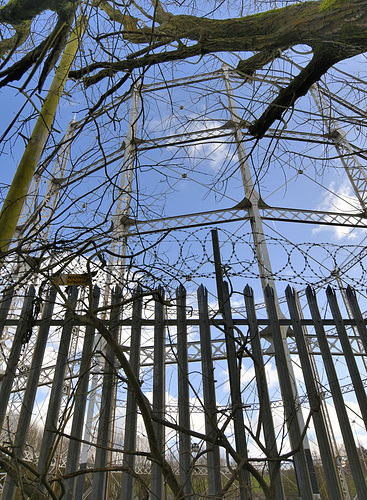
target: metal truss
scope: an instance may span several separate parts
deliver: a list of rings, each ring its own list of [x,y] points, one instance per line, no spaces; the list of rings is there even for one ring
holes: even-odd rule
[[[249,221],[251,217],[248,212],[251,205],[246,198],[235,207],[227,209],[201,212],[178,216],[155,219],[148,221],[143,221],[128,219],[123,219],[122,224],[125,228],[129,226],[128,232],[129,236],[155,233],[195,227],[221,224],[230,222],[245,221]],[[367,228],[367,218],[365,212],[357,213],[328,212],[312,210],[301,210],[289,208],[284,208],[270,207],[260,202],[259,209],[262,219],[267,220],[300,223],[337,226]]]
[[[114,215],[114,233],[110,241],[116,242],[131,236],[157,233],[189,228],[252,220],[254,205],[262,220],[337,226],[367,228],[366,200],[367,196],[367,176],[357,157],[358,151],[347,142],[345,134],[337,125],[335,120],[331,120],[327,135],[322,134],[270,129],[265,137],[332,145],[336,147],[361,207],[361,212],[353,213],[330,212],[274,207],[267,206],[260,198],[255,203],[246,198],[234,207],[230,208],[155,219],[147,221],[134,220],[129,217],[129,200],[120,200],[119,215]],[[125,177],[121,182],[121,191],[130,191],[132,180],[127,157],[146,150],[167,147],[207,143],[213,141],[232,141],[234,145],[239,141],[237,132],[246,137],[249,122],[229,120],[219,127],[161,137],[149,141],[128,137],[124,153]],[[30,228],[38,217],[37,229],[52,216],[56,206],[60,187],[71,180],[63,180],[62,175],[67,160],[68,150],[66,145],[56,165],[54,175],[46,189],[44,196],[32,214],[32,206],[23,220],[23,229]],[[142,87],[140,92],[148,92],[165,88],[223,78],[223,72],[219,71],[214,73],[165,82],[160,86],[156,84]],[[25,390],[29,369],[28,359],[19,367],[13,392],[18,393]],[[211,341],[213,360],[227,359],[225,338]],[[63,391],[66,397],[70,389],[71,382],[76,376],[79,359],[73,359],[68,362],[69,375],[65,380]],[[141,367],[153,366],[154,346],[143,346],[141,350]],[[189,342],[188,347],[188,362],[201,362],[201,350],[199,342]],[[39,385],[51,385],[54,375],[54,365],[42,368]],[[333,356],[344,356],[336,334],[330,334],[328,338],[329,347]],[[176,345],[171,343],[165,346],[165,364],[177,364]],[[308,334],[309,346],[313,356],[321,355],[316,336]],[[353,335],[349,337],[354,356],[361,356],[359,338]],[[295,342],[289,338],[289,354],[298,354]],[[207,471],[205,466],[198,464],[195,468],[195,473],[205,475]],[[137,473],[146,474],[150,472],[150,467],[145,466],[135,468]],[[111,161],[116,161],[119,155],[123,156],[122,149],[111,156]],[[272,343],[265,352],[268,357],[273,355]],[[343,392],[353,391],[352,384],[343,387]],[[283,402],[273,401],[273,408],[283,406]],[[75,332],[73,345],[76,350],[78,336]],[[330,393],[326,388],[322,397],[330,397]],[[60,458],[58,466],[65,466],[64,459]],[[130,119],[130,126],[135,125],[135,119]],[[39,185],[34,190],[38,195]],[[47,231],[42,236],[47,239]],[[91,373],[98,368],[97,363]],[[256,409],[255,405],[251,405],[251,409]],[[92,164],[91,170],[97,166]],[[239,324],[247,324],[245,320]],[[74,124],[75,129],[80,124]],[[367,386],[366,379],[363,386]],[[30,461],[35,458],[29,456]]]
[[[231,137],[233,138],[233,134],[239,127],[244,137],[249,136],[248,129],[251,123],[241,120],[238,124],[231,121],[225,122],[222,126],[199,130],[185,132],[183,133],[168,135],[161,137],[147,140],[135,139],[138,151],[143,151],[160,148],[188,145],[196,145],[210,142],[214,140],[218,141],[222,140],[226,140]],[[323,134],[298,131],[285,130],[280,132],[279,130],[270,128],[266,134],[265,137],[287,140],[333,145],[332,137]]]
[[[352,188],[361,206],[364,213],[367,209],[366,205],[367,197],[367,176],[365,168],[361,164],[357,156],[358,152],[361,155],[361,152],[355,149],[348,140],[346,132],[340,127],[337,120],[334,116],[330,105],[325,96],[325,92],[322,92],[320,84],[314,84],[311,89],[311,93],[319,109],[325,125],[328,131],[327,136],[331,139],[350,182]],[[366,160],[365,152],[362,152],[362,157]]]

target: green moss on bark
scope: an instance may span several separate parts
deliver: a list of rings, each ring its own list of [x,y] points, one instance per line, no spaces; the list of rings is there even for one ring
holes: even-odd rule
[[[323,0],[320,7],[320,11],[324,11],[329,10],[334,8],[342,3],[346,3],[349,1],[347,0]]]
[[[14,25],[18,25],[25,21],[29,21],[32,20],[46,10],[50,10],[56,12],[63,17],[68,15],[70,11],[74,11],[77,3],[69,0],[57,1],[59,0],[9,0],[7,4],[0,9],[0,21]]]

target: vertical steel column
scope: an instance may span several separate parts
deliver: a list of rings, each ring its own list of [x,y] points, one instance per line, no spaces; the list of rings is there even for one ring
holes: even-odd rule
[[[332,395],[346,450],[352,475],[354,480],[356,491],[359,499],[363,499],[367,498],[367,488],[357,450],[341,390],[324,329],[320,313],[318,307],[315,292],[309,287],[306,288],[306,294],[317,337],[326,371],[330,387],[330,391]]]
[[[303,429],[301,429],[297,415],[298,410],[297,405],[297,399],[295,399],[292,384],[291,375],[288,369],[285,344],[286,340],[282,334],[276,309],[274,293],[270,286],[265,287],[265,298],[269,319],[269,325],[272,333],[277,369],[284,407],[287,426],[289,433],[290,444],[293,450],[299,450],[294,453],[294,461],[299,490],[302,500],[313,500],[313,494],[303,442],[302,435]]]
[[[124,274],[123,268],[125,260],[128,231],[131,224],[130,218],[131,204],[131,195],[133,179],[135,156],[136,158],[136,134],[140,103],[140,84],[136,84],[132,91],[132,99],[129,120],[126,135],[124,139],[125,147],[124,155],[121,168],[119,187],[119,191],[116,204],[115,212],[112,216],[112,241],[110,251],[110,256],[107,268],[107,286],[109,288],[111,277],[114,273],[114,267],[118,264],[122,266],[120,272],[121,278]],[[116,255],[120,256],[116,259]]]
[[[301,323],[300,317],[296,303],[296,293],[289,285],[286,290],[286,296],[296,343],[304,377],[309,402],[311,410],[321,457],[326,481],[329,498],[336,500],[343,500],[343,495],[341,489],[334,456],[331,447],[326,424],[323,417],[320,398],[316,385],[312,368],[304,336],[304,332]]]
[[[259,194],[256,190],[253,182],[250,168],[247,158],[247,154],[244,145],[240,118],[237,113],[230,81],[228,67],[223,64],[223,70],[228,100],[231,119],[235,125],[234,133],[242,178],[244,188],[246,197],[249,202],[248,210],[258,266],[263,292],[268,284],[272,288],[275,300],[275,305],[278,317],[282,316],[273,273],[259,208],[261,200]],[[304,435],[304,446],[314,493],[315,495],[319,494],[309,445],[307,435]],[[297,396],[297,388],[294,381],[293,368],[288,347],[285,343],[285,353],[288,369],[292,375],[291,379],[292,389],[295,399]],[[302,429],[304,426],[304,419],[301,411],[298,411],[299,424]],[[286,338],[286,328],[282,327],[281,331],[284,338]]]
[[[279,457],[270,401],[268,390],[262,350],[254,301],[253,290],[247,285],[244,290],[244,296],[249,327],[250,339],[255,372],[262,423],[267,456],[271,459],[276,459]],[[284,500],[285,496],[281,479],[281,473],[280,466],[282,465],[271,460],[269,462],[269,473],[272,485],[275,481],[276,489],[275,500]]]
[[[367,209],[366,203],[367,201],[367,175],[365,167],[361,165],[353,149],[347,139],[347,134],[339,125],[333,114],[330,103],[326,101],[320,90],[320,85],[315,83],[310,90],[328,131],[328,135],[332,140],[341,162],[349,179],[352,188],[360,204],[362,212],[366,213]],[[325,113],[325,108],[327,113]]]
[[[213,363],[212,358],[211,336],[208,311],[207,296],[207,291],[202,284],[197,290],[198,301],[200,337],[203,389],[205,416],[205,427],[208,440],[206,444],[208,450],[207,455],[208,479],[208,493],[211,498],[220,498],[221,486],[220,454],[219,447],[215,442],[217,435],[217,414]]]
[[[65,314],[64,322],[62,330],[52,386],[50,396],[44,431],[38,463],[38,471],[40,474],[40,480],[47,475],[50,463],[53,457],[54,449],[54,442],[56,438],[59,425],[58,419],[63,395],[63,388],[66,369],[73,326],[73,311],[68,309]],[[68,291],[68,303],[73,310],[76,304],[78,294],[78,290],[76,286],[71,286]]]
[[[3,332],[5,326],[5,322],[7,318],[8,313],[14,293],[14,287],[12,286],[8,288],[6,288],[3,292],[1,301],[0,312],[0,340],[1,340]]]
[[[248,157],[244,145],[241,123],[240,119],[237,113],[231,85],[228,67],[223,65],[224,80],[226,88],[230,114],[230,118],[234,125],[234,136],[237,148],[239,163],[245,195],[249,202],[248,210],[255,249],[260,278],[263,291],[268,284],[273,288],[276,299],[276,305],[279,316],[281,314],[269,254],[263,229],[262,220],[259,209],[260,195],[256,190],[253,182],[249,164],[247,160]]]
[[[140,364],[141,330],[142,314],[142,303],[141,288],[137,287],[135,293],[136,297],[133,304],[130,350],[130,355],[129,360],[132,370],[139,380]],[[136,452],[137,415],[137,404],[133,393],[128,387],[126,407],[124,449],[128,452]],[[133,500],[134,486],[134,479],[132,475],[127,472],[123,472],[122,475],[120,500]],[[134,472],[135,460],[135,456],[124,452],[123,461],[124,466]]]
[[[165,313],[163,304],[164,298],[164,291],[160,287],[157,291],[158,296],[155,301],[154,347],[153,374],[153,411],[156,416],[164,419],[165,407],[165,336],[164,317]],[[162,500],[164,497],[163,477],[160,469],[157,463],[152,463],[151,472],[151,499],[158,500]],[[162,454],[165,452],[165,438],[164,427],[160,424],[154,423],[158,446],[159,446]]]
[[[108,460],[108,449],[111,445],[111,437],[114,397],[115,369],[115,357],[109,344],[107,342],[104,355],[105,361],[103,375],[103,384],[101,397],[100,410],[96,451],[95,458],[95,469],[106,468]],[[120,287],[116,286],[112,294],[109,327],[110,332],[117,340],[118,336],[120,315],[120,308],[118,305],[121,301],[121,291]],[[98,500],[105,499],[106,494],[107,472],[98,472],[93,475],[93,486],[91,500]]]
[[[238,454],[247,461],[248,457],[246,437],[244,424],[243,411],[239,374],[237,364],[237,355],[234,337],[234,332],[228,285],[223,279],[218,233],[216,229],[211,231],[216,277],[219,311],[223,318],[227,356],[227,360],[233,417],[234,417],[234,426],[236,449]],[[251,496],[251,479],[247,469],[242,469],[240,473],[240,500],[248,500]]]
[[[359,406],[366,430],[367,430],[367,400],[366,393],[354,355],[344,324],[336,298],[335,291],[328,285],[326,292],[327,297],[334,321],[343,352],[348,368]]]
[[[94,343],[94,337],[95,329],[89,324],[85,330],[84,340],[79,372],[78,385],[76,389],[72,425],[70,433],[71,439],[69,445],[65,470],[65,474],[69,474],[78,470],[79,464],[82,434],[84,425],[85,410],[87,401],[89,380],[91,360]],[[66,493],[65,491],[64,500],[71,500],[75,498],[75,492],[77,477],[68,479],[65,483]],[[98,307],[100,292],[99,288],[95,286],[92,293],[92,312]]]
[[[35,347],[29,374],[20,412],[17,428],[14,438],[14,453],[16,457],[21,458],[23,454],[31,418],[39,380],[45,350],[50,327],[57,290],[53,287],[48,294],[46,299]],[[1,497],[4,500],[13,500],[16,490],[16,485],[8,475]]]
[[[0,385],[0,430],[3,429],[6,414],[10,395],[21,352],[22,347],[27,334],[27,330],[32,327],[31,322],[33,303],[35,293],[35,289],[32,284],[27,290],[25,296],[22,309],[20,315],[19,322],[15,333],[6,368],[5,373]]]
[[[72,141],[75,131],[75,116],[68,125],[64,136],[58,144],[58,151],[52,172],[50,175],[45,192],[42,194],[40,191],[41,182],[44,178],[45,170],[50,168],[52,159],[43,163],[42,168],[37,169],[34,175],[24,203],[18,225],[21,228],[18,234],[19,239],[23,238],[26,230],[32,227],[32,233],[37,234],[38,242],[41,238],[43,242],[47,242],[51,226],[47,223],[55,210],[59,197],[59,195],[62,184],[60,180],[64,178],[66,166],[69,158]],[[25,248],[31,248],[32,244],[31,241]]]
[[[186,301],[186,290],[181,284],[176,291],[177,315],[177,351],[178,373],[178,402],[179,426],[188,430],[190,429],[190,413],[189,390],[188,350],[187,341]],[[192,481],[190,476],[191,460],[191,439],[190,434],[179,431],[179,455],[180,477],[180,483],[183,487],[183,493],[189,497],[192,495]]]

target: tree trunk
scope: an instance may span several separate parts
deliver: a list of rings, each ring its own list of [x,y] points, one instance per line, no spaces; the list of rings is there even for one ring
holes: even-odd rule
[[[367,0],[324,0],[293,5],[242,18],[218,20],[182,15],[174,16],[154,31],[177,38],[184,37],[200,42],[204,50],[211,51],[225,50],[236,51],[258,51],[278,49],[282,47],[287,48],[297,44],[305,44],[313,46],[323,42],[339,43],[342,47],[347,45],[366,50],[367,46]]]
[[[69,76],[75,80],[84,77],[85,85],[91,85],[120,71],[130,72],[135,69],[170,61],[180,60],[215,52],[234,51],[257,52],[249,61],[250,68],[241,61],[238,66],[239,71],[246,69],[248,74],[268,63],[282,51],[299,44],[309,45],[315,51],[322,45],[323,58],[326,62],[329,46],[333,63],[367,51],[367,0],[318,0],[292,5],[245,17],[220,20],[203,18],[187,15],[175,15],[167,14],[167,20],[157,27],[125,32],[123,37],[133,43],[148,44],[159,41],[166,49],[155,53],[146,53],[139,51],[122,60],[94,62],[79,70],[71,71]],[[307,92],[307,82],[320,78],[329,68],[331,64],[324,64],[315,77],[311,74],[312,66],[308,70],[307,78],[303,78],[300,94]],[[175,50],[166,50],[173,40],[186,40],[196,41],[196,44],[188,46],[182,43]],[[102,70],[94,74],[95,70]]]
[[[0,215],[0,250],[2,253],[6,252],[13,237],[19,220],[23,204],[33,177],[35,170],[40,159],[50,133],[60,99],[62,95],[67,78],[84,30],[84,20],[80,19],[71,34],[68,42],[65,48],[59,64],[31,136],[21,159],[5,200]]]

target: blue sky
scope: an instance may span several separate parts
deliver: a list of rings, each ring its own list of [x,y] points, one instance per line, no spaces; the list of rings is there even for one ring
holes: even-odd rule
[[[187,87],[164,87],[157,91],[143,93],[137,136],[147,142],[138,145],[137,176],[134,180],[132,206],[132,216],[140,220],[232,207],[243,199],[244,193],[233,137],[226,123],[229,118],[228,103],[223,82],[217,78],[207,82],[198,82]],[[264,138],[258,143],[248,136],[244,136],[246,152],[251,153],[249,161],[257,189],[265,203],[274,207],[355,212],[359,210],[358,204],[334,147],[307,141],[307,137],[322,142],[326,126],[321,120],[314,100],[308,95],[298,102],[294,110],[285,115],[287,121],[275,123],[273,128],[284,129],[286,139]],[[119,149],[123,144],[128,120],[130,97],[115,110],[85,126],[72,146],[68,170],[81,178],[64,192],[60,209],[62,214],[55,222],[53,230],[60,231],[60,226],[93,225],[106,219],[104,226],[109,225],[110,211],[117,193],[117,187],[122,161]],[[310,243],[345,245],[357,245],[364,239],[364,231],[330,227],[267,221],[264,225],[269,238],[274,271],[284,268],[280,279],[285,280],[304,266],[304,261],[296,261],[295,243],[306,251]],[[239,118],[250,121],[260,114],[263,104],[274,87],[266,82],[272,75],[266,71],[258,73],[254,82],[245,82],[237,77],[232,83]],[[47,152],[52,151],[52,145],[61,139],[68,123],[75,114],[77,122],[85,117],[86,95],[76,89],[61,102],[52,138],[49,142]],[[3,173],[2,182],[9,182],[34,123],[32,119],[17,131],[5,145],[0,159]],[[7,102],[2,118],[2,130],[26,101],[22,117],[28,117],[41,103],[36,94],[30,98],[12,88],[4,88],[3,97]],[[173,72],[155,68],[144,79],[143,84],[151,84],[154,75],[163,82],[164,75],[169,79],[221,69],[221,61],[216,57],[209,63],[183,64]],[[340,123],[352,143],[364,149],[363,128],[352,125],[353,116]],[[337,96],[349,99],[342,81],[344,75],[333,70],[322,85],[328,85]],[[250,233],[249,223],[231,224],[218,226],[228,232],[223,234],[223,245],[229,233],[235,234],[235,240]],[[361,56],[350,62],[340,64],[340,69],[363,77],[365,59]],[[188,133],[185,144],[176,144],[181,139],[171,138],[164,148],[152,148],[152,140],[184,133]],[[363,108],[363,87],[356,78],[354,93],[359,106]],[[173,243],[161,249],[168,259],[169,251],[176,262],[179,251]],[[186,229],[181,236],[174,232],[166,240],[186,239],[189,233]],[[336,103],[333,112],[353,115],[348,109]],[[307,262],[310,267],[303,278],[305,283],[318,268]],[[201,242],[208,240],[208,231],[204,228],[197,233]],[[87,173],[95,164],[100,165],[99,170],[83,177],[76,172]],[[118,159],[103,167],[104,155],[113,158],[117,154]],[[208,142],[196,142],[201,132],[209,137]],[[284,70],[290,69],[288,62],[280,61],[278,66]],[[285,264],[290,252],[295,270]],[[338,264],[343,252],[333,247],[330,251],[338,254]],[[231,65],[237,61],[230,56],[226,61]],[[244,278],[251,279],[256,267]],[[242,258],[252,261],[254,257],[250,254]],[[70,83],[67,91],[72,92],[74,84]],[[292,54],[296,60],[303,58],[297,54]],[[203,249],[198,248],[188,259]],[[302,278],[294,281],[302,286]]]
[[[216,131],[208,143],[175,145],[172,138],[165,148],[145,149],[143,143],[139,144],[133,190],[131,216],[141,220],[232,207],[243,199],[244,193],[235,148],[225,125],[229,118],[227,98],[222,81],[198,82],[185,88],[165,86],[164,80],[220,70],[222,62],[219,55],[212,58],[150,70],[143,82],[150,85],[155,77],[162,81],[162,90],[143,94],[142,110],[137,129],[137,138],[145,140],[176,134]],[[87,236],[94,235],[102,253],[111,248],[111,222],[117,195],[122,162],[120,149],[126,133],[130,102],[130,97],[114,110],[87,124],[72,144],[67,171],[77,180],[62,191],[51,233],[64,237],[71,245],[78,232],[88,229]],[[300,140],[263,138],[259,143],[245,135],[245,148],[251,153],[250,166],[257,180],[256,188],[269,206],[316,210],[358,210],[358,204],[333,146]],[[266,222],[265,227],[273,267],[280,295],[289,282],[301,290],[309,283],[315,284],[329,277],[336,264],[340,265],[365,248],[365,231],[278,222]],[[209,227],[193,230],[188,229],[172,232],[158,245],[136,258],[133,269],[147,286],[159,282],[161,277],[171,292],[182,281],[192,295],[202,281],[210,290],[210,305],[216,306],[213,262]],[[262,300],[249,223],[228,223],[219,226],[222,259],[234,288],[233,306],[243,311],[242,290],[248,281],[254,288],[257,302]],[[266,82],[267,78],[278,75],[280,70],[296,71],[287,61],[274,62],[273,74],[267,70],[258,73],[256,81],[246,83],[236,78],[233,83],[239,118],[250,121],[258,116],[271,96],[274,87]],[[287,113],[285,121],[274,125],[288,133],[316,134],[320,141],[325,130],[315,103],[309,95],[299,101],[292,112]],[[362,56],[339,66],[341,70],[358,74],[358,79],[350,80],[351,87],[345,88],[343,74],[333,71],[324,79],[334,94],[355,102],[366,111],[365,88],[361,82],[366,77],[365,60]],[[59,141],[73,115],[80,121],[85,118],[88,101],[96,91],[81,92],[80,89],[62,101],[48,151],[52,149],[53,141]],[[9,183],[35,120],[31,120],[4,145],[1,157],[2,183]],[[36,95],[31,96],[33,103],[13,88],[2,89],[3,108],[0,125],[2,131],[27,100],[22,118],[28,118],[41,101]],[[346,116],[341,123],[352,143],[363,149],[366,123],[357,124],[352,111],[336,103],[334,113]],[[346,283],[352,283],[363,292],[366,284],[364,261],[343,275]],[[129,252],[139,252],[159,240],[160,234],[140,238],[129,238]],[[219,365],[223,385],[218,393],[223,402],[228,394],[225,368]],[[237,57],[229,55],[224,58],[232,66],[236,65]],[[45,179],[52,177],[52,164],[45,173]],[[175,397],[173,376],[170,397]],[[82,268],[72,262],[70,270]],[[303,56],[288,54],[299,61]],[[74,84],[70,83],[67,90],[72,93]],[[274,387],[274,397],[279,394],[278,387]],[[325,307],[325,295],[320,299]],[[63,248],[58,254],[64,258]],[[145,277],[147,270],[153,274]],[[111,161],[103,163],[104,157]]]

